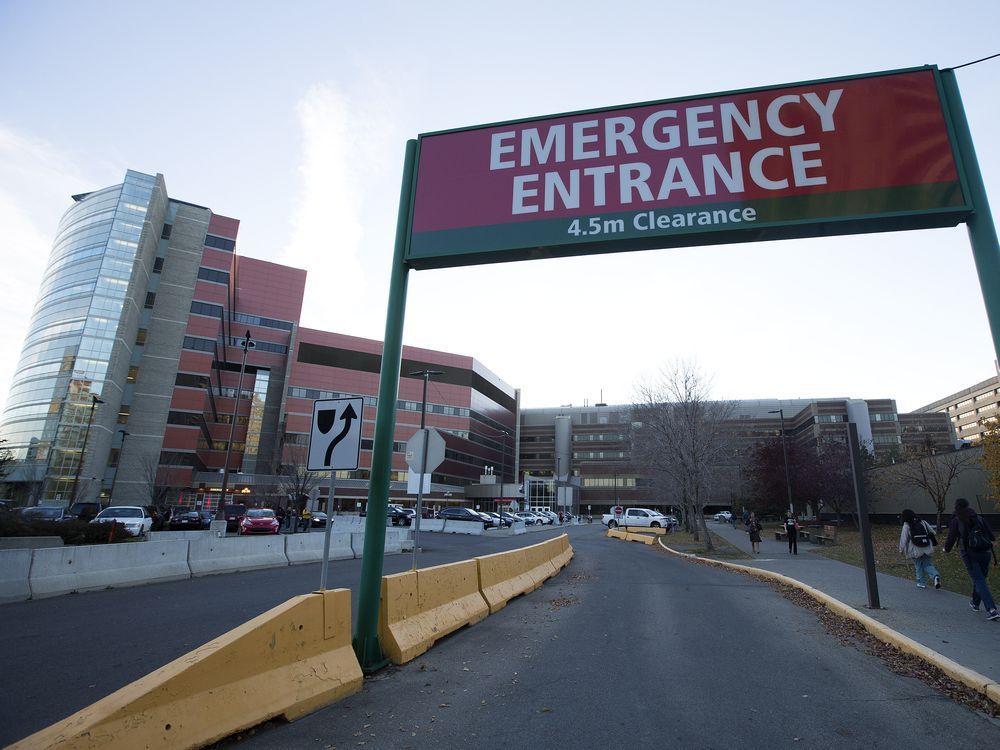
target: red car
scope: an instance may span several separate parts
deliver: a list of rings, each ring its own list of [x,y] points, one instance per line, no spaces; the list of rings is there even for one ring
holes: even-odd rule
[[[251,534],[279,534],[279,523],[272,509],[254,508],[247,510],[244,516],[239,523],[238,532],[239,535]]]

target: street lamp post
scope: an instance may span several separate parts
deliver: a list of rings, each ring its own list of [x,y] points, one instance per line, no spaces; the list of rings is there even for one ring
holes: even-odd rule
[[[235,395],[229,438],[227,444],[223,474],[221,493],[215,519],[225,521],[225,499],[229,475],[229,467],[232,443],[234,438],[236,424],[248,350],[256,348],[256,344],[252,339],[248,329],[240,344],[243,352],[238,385]]]
[[[92,393],[90,394],[92,401],[83,443],[81,449],[80,455],[76,469],[72,495],[72,502],[78,501],[79,482],[82,470],[83,463],[88,442],[96,405],[105,403],[100,397]]]
[[[779,413],[780,431],[783,454],[785,474],[789,508],[789,514],[794,514],[794,511],[790,481],[790,477],[783,419],[783,409],[769,411],[768,414]]]
[[[423,437],[423,447],[420,472],[418,480],[418,489],[416,510],[414,522],[414,541],[412,557],[412,568],[416,570],[416,555],[419,545],[419,532],[422,509],[424,475],[426,471],[426,465],[428,445],[428,433],[425,426],[428,381],[432,375],[441,375],[444,371],[425,370],[409,373],[410,377],[423,377],[423,382],[420,427]]]
[[[117,476],[120,470],[125,441],[130,433],[123,429],[117,430],[122,436],[122,440],[117,462],[109,494],[109,500],[111,504],[114,500],[114,492]]]

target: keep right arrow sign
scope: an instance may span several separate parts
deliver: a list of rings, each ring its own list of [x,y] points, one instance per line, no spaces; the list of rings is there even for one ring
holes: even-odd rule
[[[314,404],[312,426],[310,437],[307,470],[312,471],[339,470],[355,470],[359,467],[361,432],[363,409],[363,398],[354,398],[315,400]]]

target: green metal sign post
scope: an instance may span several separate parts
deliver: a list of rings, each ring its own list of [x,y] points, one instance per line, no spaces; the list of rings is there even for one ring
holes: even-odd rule
[[[969,200],[973,209],[967,219],[966,223],[994,345],[995,356],[1000,360],[1000,246],[986,191],[960,94],[954,70],[948,69],[940,71],[944,96],[949,112],[961,169],[964,171],[969,194]]]
[[[409,140],[406,147],[393,259],[381,367],[372,463],[369,487],[356,629],[353,646],[363,671],[369,673],[378,670],[387,663],[381,651],[377,632],[379,603],[383,563],[396,408],[401,361],[408,269],[404,259],[410,208],[411,184],[415,165],[416,141]]]

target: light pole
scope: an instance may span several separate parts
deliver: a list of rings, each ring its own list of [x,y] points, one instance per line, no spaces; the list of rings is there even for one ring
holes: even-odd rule
[[[236,424],[248,350],[256,348],[256,344],[252,339],[248,329],[241,343],[243,352],[238,385],[235,395],[231,426],[223,470],[223,478],[220,498],[215,519],[225,521],[225,499],[229,475],[229,467],[232,443],[234,438]]]
[[[794,511],[788,461],[783,418],[783,408],[776,410],[770,410],[768,414],[779,413],[780,430],[783,454],[787,493],[788,494],[789,514],[794,515]]]
[[[130,433],[123,429],[117,430],[122,436],[121,446],[119,449],[118,459],[109,494],[109,504],[113,504],[114,498],[114,492],[117,476],[120,470],[125,441]]]
[[[423,382],[420,427],[423,437],[423,445],[420,474],[418,478],[418,489],[416,511],[414,521],[414,543],[412,557],[412,568],[416,570],[416,555],[419,545],[419,532],[422,509],[424,475],[426,471],[426,465],[428,445],[428,433],[425,428],[426,409],[428,381],[432,375],[442,375],[444,371],[425,370],[409,373],[409,377],[423,377]]]
[[[88,442],[96,405],[105,403],[100,397],[92,393],[90,394],[92,401],[83,443],[81,449],[80,455],[75,474],[72,497],[72,502],[76,502],[78,498],[79,482],[82,470],[83,463]]]

